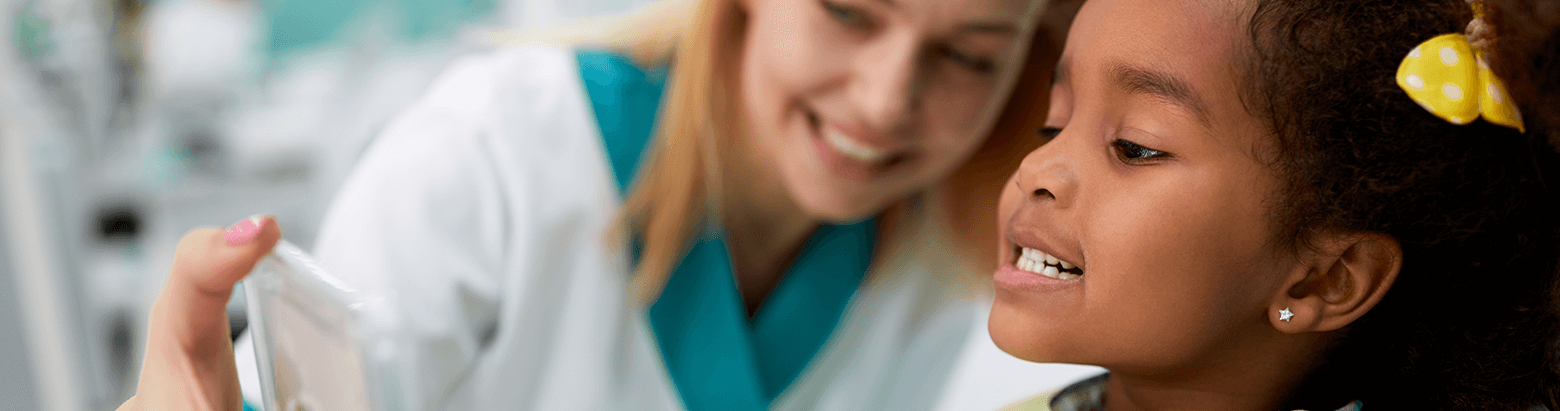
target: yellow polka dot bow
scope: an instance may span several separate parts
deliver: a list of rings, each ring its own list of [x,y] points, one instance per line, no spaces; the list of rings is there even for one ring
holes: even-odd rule
[[[1463,125],[1469,123],[1482,116],[1489,122],[1526,132],[1520,114],[1509,97],[1505,86],[1492,72],[1481,49],[1473,45],[1464,34],[1444,34],[1422,43],[1409,52],[1401,64],[1396,75],[1397,82],[1411,98],[1433,114],[1454,124]],[[1481,23],[1476,20],[1470,28]]]

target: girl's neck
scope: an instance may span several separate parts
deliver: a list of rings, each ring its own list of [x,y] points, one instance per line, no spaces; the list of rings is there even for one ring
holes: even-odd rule
[[[722,221],[738,286],[750,318],[785,274],[807,238],[820,223],[806,214],[793,200],[780,178],[776,165],[770,163],[772,157],[754,155],[753,151],[739,145],[729,152],[736,154],[722,160]]]
[[[1318,355],[1323,340],[1317,335],[1279,335],[1276,331],[1268,330],[1268,337],[1257,341],[1247,340],[1220,350],[1210,358],[1199,362],[1196,371],[1157,374],[1149,376],[1113,371],[1108,380],[1104,400],[1106,411],[1147,411],[1199,410],[1220,411],[1275,411],[1312,368],[1312,359]]]

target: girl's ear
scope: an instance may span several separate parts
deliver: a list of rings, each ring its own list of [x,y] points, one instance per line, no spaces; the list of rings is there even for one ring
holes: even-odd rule
[[[1378,233],[1341,233],[1326,235],[1311,252],[1304,253],[1296,271],[1280,289],[1269,309],[1269,322],[1278,330],[1285,333],[1327,332],[1339,329],[1351,323],[1374,307],[1382,298],[1395,281],[1402,264],[1401,246],[1393,237]]]

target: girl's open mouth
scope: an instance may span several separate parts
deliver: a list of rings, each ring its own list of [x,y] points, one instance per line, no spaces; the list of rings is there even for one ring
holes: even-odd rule
[[[1014,265],[1017,269],[1060,280],[1072,280],[1083,276],[1083,269],[1070,262],[1060,259],[1037,249],[1016,246],[1015,253],[1017,257]]]

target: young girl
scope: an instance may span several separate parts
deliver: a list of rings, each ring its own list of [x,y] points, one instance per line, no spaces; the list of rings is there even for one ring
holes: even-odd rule
[[[1094,0],[1085,4],[1069,34],[1053,86],[1043,146],[1029,154],[1003,194],[999,215],[1002,233],[990,333],[1004,351],[1031,361],[1097,364],[1111,371],[1015,409],[1098,410],[1417,410],[1557,408],[1556,203],[1544,175],[1553,176],[1554,153],[1535,129],[1502,118],[1499,104],[1508,98],[1495,81],[1458,85],[1415,72],[1399,73],[1399,66],[1475,70],[1486,63],[1468,47],[1419,45],[1442,34],[1462,34],[1475,13],[1463,0],[1411,1],[1254,0],[1222,1]],[[1424,108],[1483,94],[1492,101],[1476,119]],[[1475,36],[1474,45],[1501,41]]]

